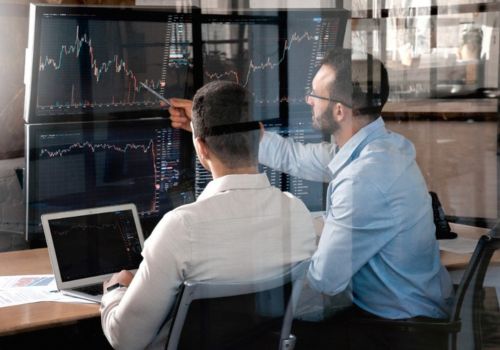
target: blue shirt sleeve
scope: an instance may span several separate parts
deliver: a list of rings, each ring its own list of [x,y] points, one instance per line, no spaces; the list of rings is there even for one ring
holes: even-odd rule
[[[333,295],[342,292],[349,284],[354,274],[382,249],[396,234],[393,228],[395,220],[381,191],[368,179],[348,178],[335,183],[331,183],[329,190],[331,205],[325,217],[325,223],[317,250],[313,256],[308,275],[309,283],[317,290],[326,294]]]
[[[335,144],[324,142],[316,144],[304,144],[294,141],[290,138],[285,138],[273,133],[265,132],[264,136],[260,143],[259,154],[259,162],[274,169],[308,180],[322,182],[329,182],[332,177],[331,173],[328,169],[328,165],[334,156],[335,150]]]

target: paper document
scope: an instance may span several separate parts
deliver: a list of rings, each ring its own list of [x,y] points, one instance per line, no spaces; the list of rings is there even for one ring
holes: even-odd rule
[[[82,303],[92,303],[94,302],[66,296],[57,291],[54,275],[20,275],[18,276],[0,276],[0,308],[30,303],[48,301]]]
[[[38,287],[42,289],[53,290],[57,290],[54,275],[21,275],[17,276],[0,276],[0,290],[5,289],[23,287]]]
[[[11,288],[13,289],[0,290],[0,307],[5,307],[18,305],[36,302],[47,301],[51,301],[57,296],[53,296],[53,294],[58,294],[49,291],[32,288]]]
[[[478,239],[474,239],[459,237],[453,239],[444,239],[438,240],[440,250],[460,254],[469,254],[474,251],[478,241]]]

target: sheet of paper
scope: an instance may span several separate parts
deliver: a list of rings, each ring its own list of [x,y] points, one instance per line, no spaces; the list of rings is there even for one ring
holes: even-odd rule
[[[5,307],[19,305],[29,303],[45,301],[51,301],[55,297],[50,294],[58,294],[49,291],[43,290],[36,288],[12,288],[10,289],[5,289],[0,291],[0,307]]]
[[[460,254],[469,254],[474,251],[478,241],[477,239],[473,239],[460,237],[453,239],[446,239],[438,240],[440,250]]]
[[[41,289],[52,290],[57,290],[54,275],[21,275],[17,276],[0,276],[0,290],[13,288],[24,287],[36,287]]]
[[[57,288],[54,275],[19,275],[17,276],[0,276],[0,308],[30,303],[48,301],[59,302],[82,303],[95,303],[91,301],[64,295],[56,290]]]

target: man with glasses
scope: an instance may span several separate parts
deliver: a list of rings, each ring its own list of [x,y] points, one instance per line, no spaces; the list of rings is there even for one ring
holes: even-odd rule
[[[271,133],[264,133],[258,160],[266,165],[309,180],[329,182],[322,234],[308,274],[309,283],[314,289],[329,295],[337,294],[351,287],[354,305],[337,317],[349,321],[359,318],[407,319],[417,317],[446,318],[449,312],[452,287],[450,278],[440,261],[430,197],[423,177],[416,162],[414,146],[405,138],[386,129],[380,113],[389,95],[388,75],[384,65],[369,54],[356,64],[350,50],[336,50],[327,54],[312,82],[312,88],[306,92],[306,102],[312,107],[312,123],[314,127],[332,136],[334,143],[300,144]],[[423,348],[428,345],[437,345],[432,337],[411,336],[407,334],[385,333],[378,330],[363,330],[354,326],[348,329],[352,348],[387,349]]]

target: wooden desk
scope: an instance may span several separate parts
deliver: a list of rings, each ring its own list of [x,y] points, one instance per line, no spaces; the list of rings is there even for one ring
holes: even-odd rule
[[[458,254],[449,252],[441,251],[441,260],[443,264],[448,270],[452,270],[461,269],[465,268],[469,261],[472,254]],[[483,228],[464,225],[456,224],[450,224],[452,231],[457,233],[460,237],[478,239],[483,235],[486,235],[490,230]],[[496,263],[500,263],[500,251],[496,251],[492,258],[492,262]]]
[[[100,316],[98,304],[78,304],[51,302],[40,302],[4,308],[0,308],[0,336],[59,326],[76,322],[81,320]],[[40,249],[26,250],[4,253],[0,253],[0,275],[45,274],[50,274],[52,271],[48,255],[47,249]],[[444,265],[449,269],[458,269],[466,266],[470,258],[470,254],[457,254],[446,252],[441,252],[441,258]],[[452,230],[463,237],[472,238],[478,238],[482,235],[488,233],[487,229],[461,225],[451,224]],[[496,252],[493,258],[495,262],[500,262],[500,252]]]
[[[79,304],[51,302],[41,302],[3,308],[0,309],[0,336],[30,331],[73,323],[81,320],[100,316],[99,311],[99,305],[95,304]],[[12,252],[0,253],[0,275],[46,274],[51,274],[52,270],[46,247],[41,249],[25,250]]]

